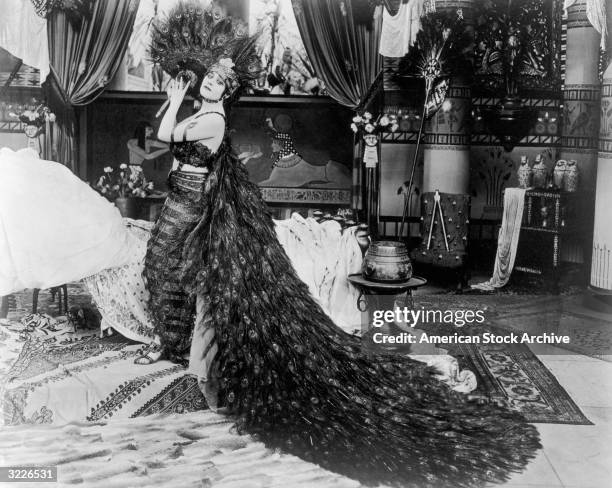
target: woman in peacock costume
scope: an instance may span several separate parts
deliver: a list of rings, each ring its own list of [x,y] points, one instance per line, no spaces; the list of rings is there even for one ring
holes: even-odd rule
[[[275,235],[273,224],[257,186],[249,181],[246,170],[231,151],[224,122],[225,109],[259,73],[253,38],[247,36],[245,27],[216,11],[189,2],[180,4],[156,27],[150,54],[175,80],[169,90],[170,103],[160,127],[159,139],[170,141],[176,164],[169,176],[171,191],[149,241],[144,275],[151,295],[150,306],[160,344],[147,350],[140,362],[149,363],[164,355],[178,361],[189,353],[189,370],[199,376],[209,403],[220,405],[235,418],[238,431],[254,435],[269,445],[371,485],[380,483],[412,487],[469,487],[505,481],[512,472],[522,471],[540,446],[537,431],[518,414],[493,403],[475,403],[438,381],[430,368],[407,357],[364,355],[359,339],[340,330],[310,296],[306,285],[301,282]],[[202,108],[193,116],[175,126],[175,116],[187,90],[202,98]]]

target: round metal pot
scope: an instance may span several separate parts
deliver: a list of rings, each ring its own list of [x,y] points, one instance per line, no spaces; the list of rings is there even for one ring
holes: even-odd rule
[[[373,241],[366,252],[362,266],[362,274],[365,279],[381,282],[400,282],[409,280],[412,276],[412,266],[408,250],[404,243],[393,241]]]

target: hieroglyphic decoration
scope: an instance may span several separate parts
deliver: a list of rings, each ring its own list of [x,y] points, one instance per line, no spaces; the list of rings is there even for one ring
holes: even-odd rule
[[[531,133],[524,137],[517,145],[526,147],[561,146],[561,98],[542,98],[528,97],[521,100],[523,106],[532,107],[537,113],[537,120],[532,129]],[[444,127],[438,127],[439,133],[425,133],[424,142],[429,145],[434,144],[464,144],[494,146],[498,144],[496,137],[488,133],[482,123],[467,114],[467,119],[473,118],[471,136],[467,136],[459,131],[450,131],[451,126],[456,129],[456,118],[451,111],[448,122],[446,113],[442,109],[434,117],[434,122],[441,122]],[[416,143],[418,128],[417,120],[409,124],[400,124],[400,130],[393,132],[381,132],[381,140],[385,143],[400,143],[411,144]],[[494,106],[500,102],[500,98],[478,96],[471,99],[471,107],[478,111],[481,107]],[[458,99],[468,96],[469,88],[460,86],[451,88],[452,97],[449,101],[451,110],[456,110],[454,106]],[[405,104],[399,105],[385,105],[384,112],[409,114],[417,110]]]
[[[445,101],[441,109],[437,111],[433,117],[427,121],[425,131],[425,142],[428,144],[435,144],[466,145],[470,143],[470,138],[469,133],[470,129],[471,87],[459,86],[451,86],[449,90]]]
[[[351,200],[351,190],[329,189],[314,189],[292,188],[270,188],[262,187],[261,191],[264,201],[278,203],[296,203],[294,202],[307,203],[336,204],[350,204]]]
[[[530,107],[536,114],[534,123],[529,133],[518,142],[517,146],[528,146],[535,147],[560,145],[561,119],[561,98],[541,98],[529,97],[522,98],[521,102],[524,107]],[[474,122],[471,139],[471,145],[481,145],[494,146],[498,144],[496,136],[489,133],[484,123],[484,119],[478,115],[483,108],[494,106],[500,103],[500,99],[495,97],[475,97],[472,102],[474,110]]]
[[[599,88],[591,85],[566,85],[564,92],[563,126],[562,135],[562,145],[567,148],[595,149],[597,146],[597,115],[600,105],[600,92]]]
[[[607,153],[598,155],[602,158],[612,159],[612,79],[605,79],[601,91],[600,131],[599,146],[598,148],[601,153]]]
[[[430,150],[456,151],[470,153],[470,148],[466,145],[451,145],[445,144],[441,145],[431,144],[425,144],[424,147]]]

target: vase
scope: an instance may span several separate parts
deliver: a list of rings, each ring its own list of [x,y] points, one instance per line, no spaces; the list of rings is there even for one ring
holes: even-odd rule
[[[568,192],[573,192],[577,191],[579,183],[579,171],[575,160],[571,160],[567,163],[566,170],[564,175],[563,184],[563,189]]]
[[[372,281],[383,282],[401,282],[409,280],[412,276],[412,266],[407,248],[404,243],[393,241],[374,241],[370,245],[365,255],[362,267],[362,274],[364,278]]]
[[[119,210],[122,217],[127,218],[138,219],[142,218],[142,216],[144,205],[144,199],[136,197],[119,197],[114,200],[115,205]]]
[[[533,186],[536,188],[546,188],[547,176],[547,169],[545,164],[541,156],[536,156],[536,163],[533,167]]]
[[[532,186],[533,171],[531,167],[529,166],[527,157],[522,155],[521,160],[521,164],[517,172],[518,179],[518,183],[520,188],[528,188]]]
[[[558,160],[553,171],[553,181],[554,187],[558,189],[562,189],[563,187],[566,170],[567,161],[563,160]]]

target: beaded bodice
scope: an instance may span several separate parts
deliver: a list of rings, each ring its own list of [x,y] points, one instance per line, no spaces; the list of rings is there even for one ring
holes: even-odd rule
[[[179,169],[185,164],[191,165],[197,167],[211,169],[213,159],[218,150],[214,154],[209,147],[198,141],[188,141],[184,140],[182,141],[172,142],[169,147],[172,154],[179,163]],[[225,116],[221,112],[210,111],[199,114],[194,117],[194,121],[201,116],[213,113],[221,115],[225,120]]]
[[[183,164],[188,164],[197,167],[202,167],[210,169],[214,155],[214,154],[209,147],[197,141],[188,141],[170,144],[170,150],[174,157],[179,163],[179,169]]]

